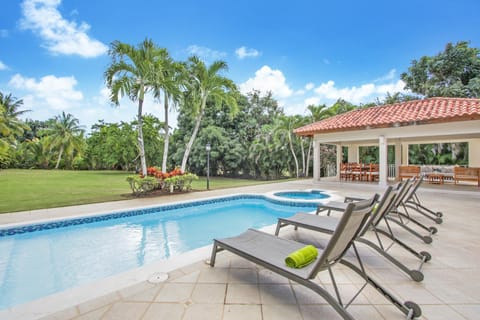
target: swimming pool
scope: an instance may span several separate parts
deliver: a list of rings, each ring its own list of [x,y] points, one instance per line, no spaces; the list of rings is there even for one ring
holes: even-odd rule
[[[282,198],[292,199],[303,200],[321,200],[329,198],[331,196],[326,193],[322,191],[318,190],[312,190],[308,191],[287,191],[277,192],[273,195]]]
[[[277,217],[287,217],[298,211],[313,211],[317,204],[274,200],[258,195],[239,195],[234,196],[110,214],[93,217],[75,219],[4,229],[0,229],[0,310],[113,275],[210,244],[213,238],[233,236],[250,227],[258,228],[276,223]]]

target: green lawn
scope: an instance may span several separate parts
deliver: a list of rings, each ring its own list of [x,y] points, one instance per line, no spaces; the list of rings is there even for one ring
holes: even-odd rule
[[[0,170],[0,213],[30,210],[111,201],[128,199],[132,198],[130,189],[125,179],[130,173],[115,171],[75,171],[53,170],[26,170],[11,169],[7,170]],[[210,178],[210,189],[217,189],[253,185],[270,182],[242,179],[215,178]],[[193,183],[194,191],[206,190],[206,180],[203,176]]]

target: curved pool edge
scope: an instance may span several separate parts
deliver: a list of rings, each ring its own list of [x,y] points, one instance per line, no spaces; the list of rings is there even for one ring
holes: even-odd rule
[[[266,196],[278,201],[294,201],[305,204],[313,204],[311,203],[317,204],[324,203],[330,201],[343,201],[343,197],[338,195],[334,192],[326,190],[312,189],[287,189],[283,190],[277,190],[265,193]],[[323,199],[291,199],[275,195],[275,194],[280,193],[286,193],[289,192],[320,192],[329,196]]]

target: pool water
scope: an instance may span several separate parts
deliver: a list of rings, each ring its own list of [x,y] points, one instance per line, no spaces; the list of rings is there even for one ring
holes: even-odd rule
[[[313,211],[314,207],[308,204],[297,204],[290,202],[271,201],[266,198],[245,196],[217,201],[191,203],[178,208],[171,206],[154,210],[149,209],[144,213],[133,212],[134,216],[116,218],[90,223],[72,224],[51,229],[36,226],[26,230],[42,229],[38,231],[16,231],[0,233],[0,310],[100,279],[204,246],[212,243],[212,239],[236,235],[251,227],[258,228],[276,223],[278,217],[287,217],[299,211]]]
[[[330,197],[329,195],[324,193],[324,192],[316,190],[312,190],[310,191],[290,191],[280,192],[274,193],[275,196],[283,198],[292,199],[313,200],[320,200],[325,199]]]

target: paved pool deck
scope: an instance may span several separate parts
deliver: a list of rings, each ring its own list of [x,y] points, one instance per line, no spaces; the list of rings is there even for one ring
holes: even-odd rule
[[[130,320],[163,319],[221,319],[225,320],[240,319],[289,319],[341,319],[325,301],[312,291],[285,279],[228,252],[218,253],[216,266],[212,268],[204,262],[210,256],[211,245],[194,251],[118,275],[7,310],[0,311],[0,319],[126,319]],[[433,243],[425,244],[399,228],[394,229],[399,237],[417,250],[429,251],[433,258],[421,268],[426,278],[421,282],[415,282],[369,248],[362,245],[358,246],[369,274],[402,300],[410,300],[419,304],[423,312],[421,319],[480,319],[480,188],[474,186],[432,185],[423,184],[418,193],[425,206],[444,212],[444,223],[435,225],[439,232],[433,236]],[[100,213],[242,193],[263,193],[282,190],[318,189],[331,191],[339,196],[356,195],[364,198],[385,189],[374,184],[328,181],[299,180],[295,181],[221,190],[113,202],[0,215],[0,226],[29,222],[48,221],[54,219]],[[405,319],[404,315],[375,290],[368,286],[348,309],[356,319]],[[362,280],[347,268],[338,265],[334,271],[343,298],[348,300],[362,284]],[[284,227],[280,236],[300,240],[307,238],[319,246],[323,246],[329,237],[320,234]],[[394,245],[389,251],[412,269],[418,267],[418,259]],[[333,293],[333,287],[327,272],[321,272],[316,280]],[[272,226],[265,230],[272,233]]]

